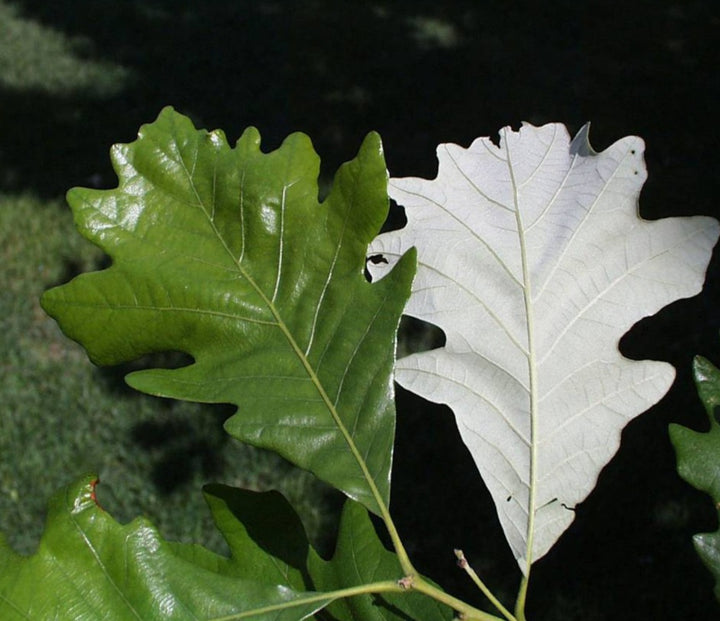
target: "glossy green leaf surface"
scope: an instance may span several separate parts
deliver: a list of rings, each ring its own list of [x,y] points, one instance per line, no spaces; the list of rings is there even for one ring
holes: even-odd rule
[[[310,559],[309,566],[315,590],[327,592],[355,584],[373,583],[389,580],[397,580],[404,575],[396,555],[386,550],[378,538],[373,525],[365,509],[356,503],[347,502],[343,511],[335,553],[331,561],[325,561],[314,555]],[[361,595],[336,601],[329,605],[327,609],[337,621],[352,621],[357,619],[377,621],[405,621],[409,619],[427,621],[448,621],[454,617],[451,609],[421,594],[409,592]]]
[[[388,502],[394,433],[392,372],[396,331],[414,271],[414,256],[407,256],[383,283],[369,284],[363,274],[367,246],[385,220],[388,207],[387,174],[378,135],[368,135],[355,159],[340,168],[328,199],[319,204],[317,182],[319,159],[306,135],[293,133],[276,151],[261,153],[259,132],[250,127],[232,149],[221,131],[197,131],[188,119],[168,108],[151,124],[142,127],[135,143],[114,146],[111,155],[120,185],[112,190],[72,189],[67,196],[80,232],[112,257],[110,268],[81,276],[45,294],[42,305],[68,336],[80,342],[97,365],[118,364],[152,352],[181,351],[191,355],[195,362],[179,369],[150,369],[128,375],[128,384],[147,393],[187,400],[236,404],[239,410],[225,425],[230,434],[243,441],[275,451],[330,483],[378,514]]]
[[[50,502],[46,529],[36,553],[28,557],[18,555],[3,543],[0,549],[0,619],[61,619],[84,620],[210,619],[229,615],[255,621],[294,621],[307,618],[329,601],[313,593],[298,593],[282,583],[265,582],[266,574],[247,576],[243,542],[235,539],[233,528],[223,532],[237,556],[226,560],[199,547],[168,543],[161,538],[156,529],[144,520],[138,519],[127,525],[120,525],[96,504],[94,492],[96,477],[88,476],[58,493]]]
[[[670,425],[670,435],[677,455],[677,469],[682,478],[696,488],[709,494],[713,500],[720,516],[720,370],[707,360],[698,356],[694,362],[694,375],[699,395],[706,408],[711,428],[708,432],[697,432],[680,425]],[[703,561],[713,574],[716,581],[715,594],[720,602],[720,530],[714,532],[695,535],[693,539],[696,550]]]

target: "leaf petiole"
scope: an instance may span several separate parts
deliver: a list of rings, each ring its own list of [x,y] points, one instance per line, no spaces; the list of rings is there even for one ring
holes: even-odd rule
[[[462,550],[456,549],[454,552],[458,560],[458,566],[463,569],[486,597],[505,618],[509,621],[516,621],[516,619],[492,593],[469,564]]]
[[[338,590],[325,593],[316,593],[290,601],[245,611],[231,615],[209,619],[208,621],[232,621],[254,617],[259,615],[292,608],[296,606],[303,605],[310,603],[327,601],[328,604],[338,599],[359,595],[375,593],[394,592],[401,592],[405,590],[397,581],[384,581],[376,583],[372,583]]]
[[[523,574],[516,601],[515,610],[515,614],[517,621],[526,621],[525,612],[525,605],[527,594],[529,579],[529,574]]]
[[[418,592],[422,593],[455,610],[464,621],[502,621],[501,618],[478,609],[455,597],[446,593],[437,587],[417,576],[412,583],[412,589]],[[511,621],[514,618],[510,617]]]
[[[431,584],[420,578],[406,577],[397,581],[385,581],[361,585],[324,593],[316,593],[290,601],[245,611],[230,615],[209,619],[209,621],[233,621],[250,618],[315,602],[324,602],[328,604],[339,599],[376,593],[398,593],[416,591],[424,594],[444,604],[458,612],[465,621],[502,621],[499,617],[483,612],[448,594]]]

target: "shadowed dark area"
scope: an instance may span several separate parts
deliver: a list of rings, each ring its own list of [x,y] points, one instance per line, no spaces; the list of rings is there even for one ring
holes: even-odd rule
[[[167,494],[190,482],[195,471],[200,471],[207,481],[214,480],[222,473],[223,467],[220,448],[231,439],[222,431],[222,422],[234,412],[235,408],[227,406],[214,406],[211,411],[210,424],[199,425],[193,424],[186,419],[174,419],[169,415],[162,420],[147,420],[135,425],[132,435],[136,443],[148,451],[154,462],[151,476],[154,484],[160,493]],[[172,401],[163,401],[168,409],[172,409]]]
[[[645,218],[702,214],[720,216],[717,129],[720,11],[714,3],[699,0],[677,1],[508,3],[495,0],[361,2],[342,0],[281,1],[97,0],[15,0],[18,15],[79,41],[75,54],[123,68],[127,76],[115,91],[18,89],[0,79],[0,190],[57,197],[76,184],[111,188],[117,183],[107,156],[111,143],[134,141],[139,125],[152,121],[166,104],[191,117],[198,127],[225,129],[231,145],[248,125],[259,127],[265,151],[276,147],[293,130],[309,133],[322,159],[322,184],[327,185],[339,164],[354,155],[367,131],[381,133],[391,176],[436,176],[435,146],[446,141],[467,146],[476,136],[496,135],[501,126],[562,121],[572,133],[591,120],[591,141],[598,152],[629,133],[644,137],[649,178],[642,193],[640,211]],[[576,509],[576,521],[548,556],[537,563],[530,588],[528,618],[535,620],[707,620],[720,617],[711,576],[692,550],[692,534],[718,528],[712,501],[680,480],[666,429],[671,421],[706,430],[708,423],[691,378],[691,358],[698,353],[720,365],[720,258],[714,257],[703,295],[676,303],[636,325],[621,343],[625,356],[669,361],[677,370],[677,379],[666,399],[626,427],[618,456],[602,471],[596,491]],[[458,434],[452,413],[399,389],[397,445],[391,507],[415,565],[452,593],[480,603],[479,592],[456,566],[452,548],[462,548],[477,573],[510,605],[520,578],[486,490]],[[192,471],[217,472],[212,455],[220,439],[210,433],[198,438],[192,428],[149,422],[136,426],[134,439],[158,459],[153,482],[163,494],[184,484]],[[107,383],[116,385],[126,370],[106,372]]]

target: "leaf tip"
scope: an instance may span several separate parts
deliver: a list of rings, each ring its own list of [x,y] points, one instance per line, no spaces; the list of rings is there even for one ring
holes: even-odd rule
[[[366,149],[371,150],[378,154],[384,160],[384,150],[381,136],[378,132],[373,130],[368,133],[363,140],[360,149],[362,151]]]
[[[572,140],[570,147],[570,154],[573,155],[585,156],[598,155],[591,145],[589,135],[590,134],[591,122],[587,121],[580,129]]]
[[[261,143],[261,136],[259,130],[253,126],[248,126],[243,132],[237,142],[237,146],[242,149],[251,147],[255,150],[259,150]]]
[[[711,380],[714,376],[718,374],[718,371],[714,365],[706,358],[700,355],[696,355],[693,359],[693,373],[696,384],[699,384]]]
[[[65,501],[72,514],[77,514],[93,508],[101,508],[97,500],[96,487],[99,482],[99,478],[97,474],[93,473],[89,473],[71,485],[66,488]]]

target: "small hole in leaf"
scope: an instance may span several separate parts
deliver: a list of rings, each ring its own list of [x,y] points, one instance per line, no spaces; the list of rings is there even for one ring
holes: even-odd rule
[[[375,265],[380,264],[388,264],[388,260],[381,254],[377,254],[366,257],[366,266],[364,269],[364,276],[368,282],[372,282],[372,275],[367,267],[367,263],[371,263]]]
[[[632,149],[631,152],[631,154],[634,154],[632,155],[636,154],[636,150],[634,149]]]

